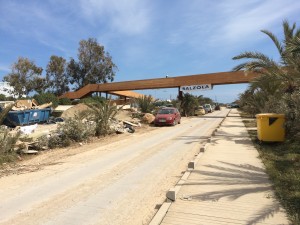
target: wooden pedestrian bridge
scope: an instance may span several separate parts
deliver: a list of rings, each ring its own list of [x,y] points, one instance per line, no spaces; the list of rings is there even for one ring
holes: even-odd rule
[[[248,83],[260,74],[253,73],[246,73],[243,71],[238,71],[236,72],[224,72],[205,74],[200,74],[184,76],[170,77],[158,78],[154,79],[136,80],[131,81],[117,82],[98,84],[89,84],[78,90],[73,92],[68,92],[59,97],[63,98],[76,99],[80,99],[89,96],[94,93],[103,93],[115,95],[123,97],[134,98],[138,98],[144,95],[131,91],[134,90],[155,89],[168,88],[179,88],[182,86],[194,85],[211,84],[212,86],[217,85]]]

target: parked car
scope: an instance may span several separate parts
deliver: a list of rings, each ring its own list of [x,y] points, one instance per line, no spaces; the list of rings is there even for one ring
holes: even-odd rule
[[[231,103],[233,104],[229,104],[228,103],[227,108],[239,108],[239,105],[237,104]]]
[[[213,110],[210,104],[206,104],[202,107],[204,107],[205,111],[209,113],[213,112]]]
[[[204,115],[206,114],[206,112],[203,106],[199,106],[195,108],[194,116],[195,114],[195,116]]]
[[[221,110],[220,105],[216,105],[215,108],[215,110]]]
[[[171,107],[164,107],[166,108],[161,108],[157,113],[155,118],[154,123],[156,126],[161,125],[171,125],[175,126],[176,124],[180,124],[181,120],[181,116],[180,113],[177,108]]]

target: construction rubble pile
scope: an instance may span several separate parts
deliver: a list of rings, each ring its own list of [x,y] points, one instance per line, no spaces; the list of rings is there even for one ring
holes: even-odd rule
[[[78,112],[87,110],[85,104],[78,104],[69,109],[65,113],[66,117],[47,117],[43,124],[39,124],[35,122],[21,125],[18,125],[13,128],[3,125],[4,129],[7,129],[13,135],[18,133],[22,134],[15,145],[15,151],[20,153],[31,154],[36,154],[40,151],[48,149],[48,141],[51,137],[56,136],[62,135],[60,129],[58,129],[58,124],[64,124],[65,120],[73,118]],[[124,110],[119,110],[115,118],[109,119],[109,129],[117,134],[134,133],[138,128],[142,126],[141,123],[150,124],[154,121],[155,117],[151,114],[147,113],[146,114],[138,113],[141,115],[140,119],[136,118],[133,118],[135,112]],[[13,106],[11,104],[10,107],[12,107],[9,111],[18,111],[21,113],[30,110],[36,111],[45,109],[50,107],[52,104],[52,102],[40,105],[34,100],[19,100],[15,102]],[[84,122],[92,125],[96,124],[92,121],[87,121],[85,118]]]
[[[121,134],[126,132],[130,133],[134,133],[135,131],[135,127],[141,127],[141,123],[137,122],[138,123],[126,121],[111,120],[110,128],[111,130],[115,130],[117,134]]]
[[[35,99],[31,99],[33,100],[17,100],[14,104],[14,105],[11,110],[16,111],[28,110],[33,109],[44,109],[50,107],[52,104],[52,102],[39,105]]]
[[[48,150],[47,141],[42,143],[40,141],[42,137],[48,139],[52,136],[60,135],[57,129],[57,125],[65,122],[59,122],[56,124],[36,124],[25,126],[21,126],[17,127],[10,132],[14,132],[12,133],[21,132],[21,141],[16,142],[15,151],[27,154],[37,154],[41,151]],[[117,134],[130,133],[134,133],[137,128],[142,126],[138,119],[134,119],[130,121],[114,119],[110,119],[110,129]],[[92,124],[94,122],[85,120],[86,123]],[[79,144],[82,145],[82,143]]]

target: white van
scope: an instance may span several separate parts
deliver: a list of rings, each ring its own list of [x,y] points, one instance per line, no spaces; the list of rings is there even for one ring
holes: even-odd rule
[[[213,112],[213,110],[210,104],[206,104],[202,107],[204,107],[205,111],[209,113]]]

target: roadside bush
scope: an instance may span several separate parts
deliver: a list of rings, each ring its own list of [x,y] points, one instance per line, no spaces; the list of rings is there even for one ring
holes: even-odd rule
[[[79,103],[83,103],[88,105],[89,104],[95,104],[99,103],[101,104],[107,101],[106,100],[106,99],[102,97],[98,96],[93,96],[91,97],[87,97],[80,100]]]
[[[37,104],[41,105],[47,103],[52,102],[52,106],[53,108],[57,107],[59,103],[59,99],[54,94],[50,93],[40,93],[42,94],[37,94],[32,97],[39,103]]]
[[[66,147],[71,145],[72,141],[64,135],[53,135],[52,137],[51,135],[47,141],[47,145],[50,149],[62,147]]]
[[[6,101],[6,96],[4,94],[0,94],[0,101]]]
[[[7,162],[5,161],[10,161],[14,158],[15,152],[13,151],[16,143],[17,142],[20,135],[20,133],[10,134],[8,129],[4,126],[1,126],[6,116],[11,109],[13,105],[7,106],[4,110],[0,112],[0,163]]]
[[[296,92],[295,92],[291,94],[284,94],[280,100],[276,101],[280,103],[278,107],[278,111],[273,110],[277,113],[281,113],[285,114],[286,120],[285,124],[286,130],[287,133],[290,139],[292,139],[296,140],[300,142],[300,93]]]
[[[15,101],[16,99],[14,97],[10,96],[6,97],[4,94],[0,94],[0,101]]]
[[[93,136],[95,133],[95,127],[91,124],[85,121],[84,116],[78,115],[77,113],[74,118],[70,118],[65,120],[65,123],[61,124],[58,125],[58,133],[64,137],[62,138],[69,139],[70,141],[79,142],[84,141],[89,139],[89,137]]]
[[[194,110],[199,104],[197,99],[198,98],[188,93],[187,93],[185,94],[184,94],[182,99],[181,106],[182,111],[183,115],[188,116],[193,116],[194,114]]]
[[[101,104],[102,103],[86,104],[88,105],[90,109],[88,118],[89,120],[94,122],[95,124],[95,132],[96,136],[101,136],[101,135],[105,136],[111,133],[110,125],[110,121],[115,117],[118,111],[116,106],[111,105],[109,101],[105,101],[105,102]]]
[[[60,98],[59,101],[59,105],[72,105],[72,101],[70,99],[66,98]]]
[[[142,113],[151,113],[155,106],[154,105],[152,102],[153,100],[151,96],[150,95],[148,96],[144,96],[137,99],[136,100],[137,104],[140,109]]]
[[[20,133],[10,134],[8,128],[7,130],[4,126],[0,126],[0,163],[6,162],[7,161],[11,161],[14,157],[15,153],[14,151],[14,147],[20,135]]]

